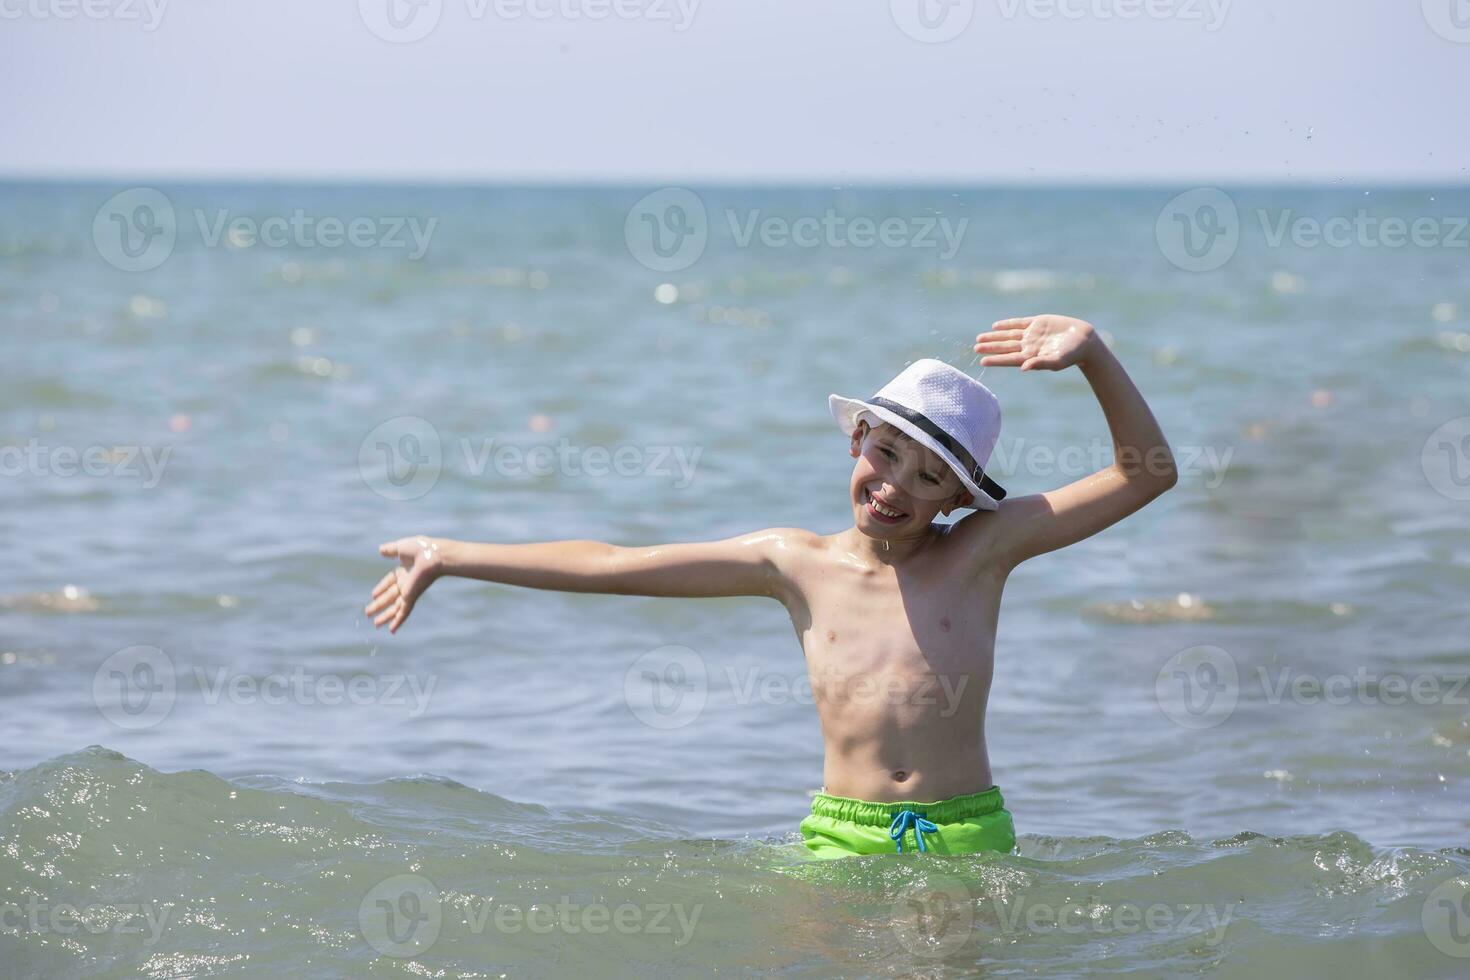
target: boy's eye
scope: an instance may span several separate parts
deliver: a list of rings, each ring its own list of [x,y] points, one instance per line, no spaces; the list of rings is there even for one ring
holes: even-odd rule
[[[921,474],[921,479],[931,485],[938,485],[942,482],[940,478],[931,473],[926,472]],[[884,454],[887,458],[894,460],[898,458],[896,453],[889,446],[879,446],[879,451]]]

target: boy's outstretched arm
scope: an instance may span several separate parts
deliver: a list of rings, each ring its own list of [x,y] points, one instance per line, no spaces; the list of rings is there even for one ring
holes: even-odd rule
[[[1011,564],[1083,540],[1130,515],[1176,484],[1177,476],[1173,455],[1150,409],[1120,363],[1089,323],[1071,317],[1043,315],[1002,320],[976,338],[975,350],[983,355],[982,366],[1019,366],[1022,371],[1043,370],[1059,371],[1076,364],[1089,382],[1103,410],[1113,439],[1114,463],[1055,491],[1001,501],[994,522],[998,551]]]
[[[374,617],[375,628],[387,624],[393,633],[404,623],[422,593],[441,576],[457,576],[531,588],[577,592],[676,597],[768,596],[785,601],[789,582],[779,560],[795,530],[782,528],[762,531],[720,541],[624,547],[588,540],[570,540],[528,544],[481,544],[413,536],[380,545],[380,555],[399,560],[400,566],[382,577],[364,613]]]

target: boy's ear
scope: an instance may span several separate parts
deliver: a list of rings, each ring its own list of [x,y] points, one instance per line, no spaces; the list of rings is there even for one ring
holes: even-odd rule
[[[947,516],[954,510],[968,507],[972,505],[974,501],[973,495],[967,490],[961,489],[950,502],[941,509],[941,513]]]
[[[849,451],[851,457],[856,458],[860,456],[862,443],[866,435],[868,428],[868,424],[865,419],[858,422],[852,433]]]

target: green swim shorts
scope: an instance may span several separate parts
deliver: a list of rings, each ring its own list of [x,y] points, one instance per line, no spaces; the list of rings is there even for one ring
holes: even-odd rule
[[[806,846],[818,859],[910,851],[929,852],[940,854],[966,854],[991,851],[1009,853],[1015,848],[1014,825],[997,786],[985,791],[931,803],[909,802],[876,803],[822,794],[814,796],[811,814],[801,821],[800,830]]]

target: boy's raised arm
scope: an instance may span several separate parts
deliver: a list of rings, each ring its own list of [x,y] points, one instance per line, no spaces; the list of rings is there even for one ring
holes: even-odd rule
[[[1114,463],[1055,491],[1001,501],[995,521],[998,547],[1011,564],[1083,540],[1130,515],[1176,484],[1177,476],[1173,455],[1150,409],[1120,363],[1089,323],[1069,317],[1047,315],[1001,320],[976,338],[975,351],[984,354],[981,365],[1057,371],[1076,364],[1088,380],[1103,410],[1113,441]]]
[[[399,559],[400,566],[382,577],[365,611],[378,627],[386,623],[392,633],[406,620],[419,596],[440,576],[457,576],[531,588],[577,592],[675,597],[768,596],[784,600],[789,582],[777,559],[793,529],[771,529],[719,541],[624,547],[588,540],[570,540],[528,544],[480,544],[422,537],[405,538],[379,546],[382,556]]]

